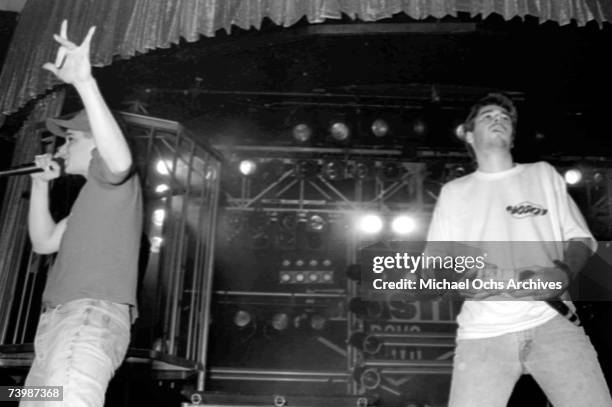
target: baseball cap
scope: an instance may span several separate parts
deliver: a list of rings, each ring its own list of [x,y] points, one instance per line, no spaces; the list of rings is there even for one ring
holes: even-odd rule
[[[91,132],[91,129],[86,111],[84,109],[75,113],[57,118],[50,118],[46,120],[46,126],[49,131],[54,134],[61,137],[67,137],[67,129],[82,131]]]

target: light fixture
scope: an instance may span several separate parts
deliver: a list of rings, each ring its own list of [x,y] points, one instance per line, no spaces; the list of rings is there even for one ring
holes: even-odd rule
[[[245,176],[249,176],[254,174],[257,168],[257,165],[254,160],[246,159],[242,160],[239,164],[239,170],[241,174]]]
[[[389,129],[389,125],[385,120],[381,119],[375,119],[371,126],[371,130],[374,135],[375,136],[380,138],[385,136],[389,133],[390,127]]]
[[[325,227],[327,223],[324,218],[320,215],[316,214],[314,214],[310,216],[308,220],[307,225],[308,230],[316,232],[321,232]]]
[[[360,162],[355,164],[353,170],[353,174],[354,178],[358,179],[362,179],[366,178],[369,174],[370,170],[368,165],[362,162]]]
[[[296,175],[300,178],[311,178],[316,176],[319,172],[319,166],[317,162],[313,160],[302,160],[297,163],[296,168]]]
[[[155,237],[151,238],[151,243],[150,248],[151,252],[155,253],[159,253],[163,242],[163,238],[159,236],[153,236]]]
[[[570,185],[575,185],[581,182],[583,177],[582,171],[576,168],[574,168],[567,170],[564,174],[564,178],[567,184]]]
[[[332,181],[340,180],[344,179],[345,165],[340,161],[334,160],[328,162],[324,164],[322,172],[324,177]]]
[[[243,310],[238,310],[235,314],[233,320],[234,324],[239,327],[243,328],[247,326],[252,322],[252,318],[251,314],[247,311]]]
[[[170,187],[166,184],[160,184],[155,187],[155,192],[159,194],[162,194],[170,190]]]
[[[383,223],[382,219],[379,215],[375,214],[366,214],[359,218],[357,225],[360,231],[366,234],[375,234],[380,232],[383,227]]]
[[[401,235],[405,235],[410,233],[414,231],[416,227],[416,223],[412,217],[405,215],[399,215],[393,219],[391,226],[394,233]]]
[[[404,170],[399,163],[391,162],[386,162],[382,164],[381,173],[382,178],[388,181],[394,181],[400,178],[403,174]]]
[[[165,209],[155,209],[153,213],[152,218],[153,224],[157,226],[162,226],[166,213]]]
[[[295,141],[301,143],[305,143],[309,141],[312,137],[312,133],[313,133],[312,129],[308,124],[304,123],[298,123],[293,127],[292,131],[292,135]]]
[[[341,142],[345,142],[349,139],[350,135],[350,130],[349,126],[345,123],[341,121],[337,121],[332,123],[330,127],[330,133],[332,138],[336,141]]]
[[[159,174],[164,175],[168,175],[172,170],[172,162],[167,160],[161,159],[156,163],[156,170]]]
[[[288,328],[289,324],[289,318],[288,314],[283,312],[279,312],[279,313],[274,314],[271,321],[271,325],[274,329],[278,331],[282,331]]]

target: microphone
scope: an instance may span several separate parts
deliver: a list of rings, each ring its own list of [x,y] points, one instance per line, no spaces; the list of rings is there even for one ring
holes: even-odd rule
[[[43,169],[38,167],[33,163],[27,163],[11,167],[5,170],[0,170],[0,177],[18,175],[26,175],[30,174],[44,171]],[[64,174],[64,159],[56,158],[52,161],[54,161],[60,165],[60,174]]]

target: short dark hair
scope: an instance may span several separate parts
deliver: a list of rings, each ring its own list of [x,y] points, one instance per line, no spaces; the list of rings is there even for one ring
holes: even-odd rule
[[[477,116],[481,108],[491,105],[499,106],[500,107],[507,111],[512,121],[513,135],[515,131],[518,117],[517,110],[511,99],[505,95],[500,93],[489,93],[484,97],[477,101],[471,108],[470,112],[463,125],[464,132],[472,132],[474,129],[476,116]]]

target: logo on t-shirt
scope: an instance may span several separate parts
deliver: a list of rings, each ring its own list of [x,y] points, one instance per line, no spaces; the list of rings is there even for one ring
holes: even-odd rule
[[[525,201],[521,203],[514,205],[510,205],[506,207],[506,211],[516,218],[522,218],[530,216],[542,216],[548,213],[547,209],[540,205]]]

